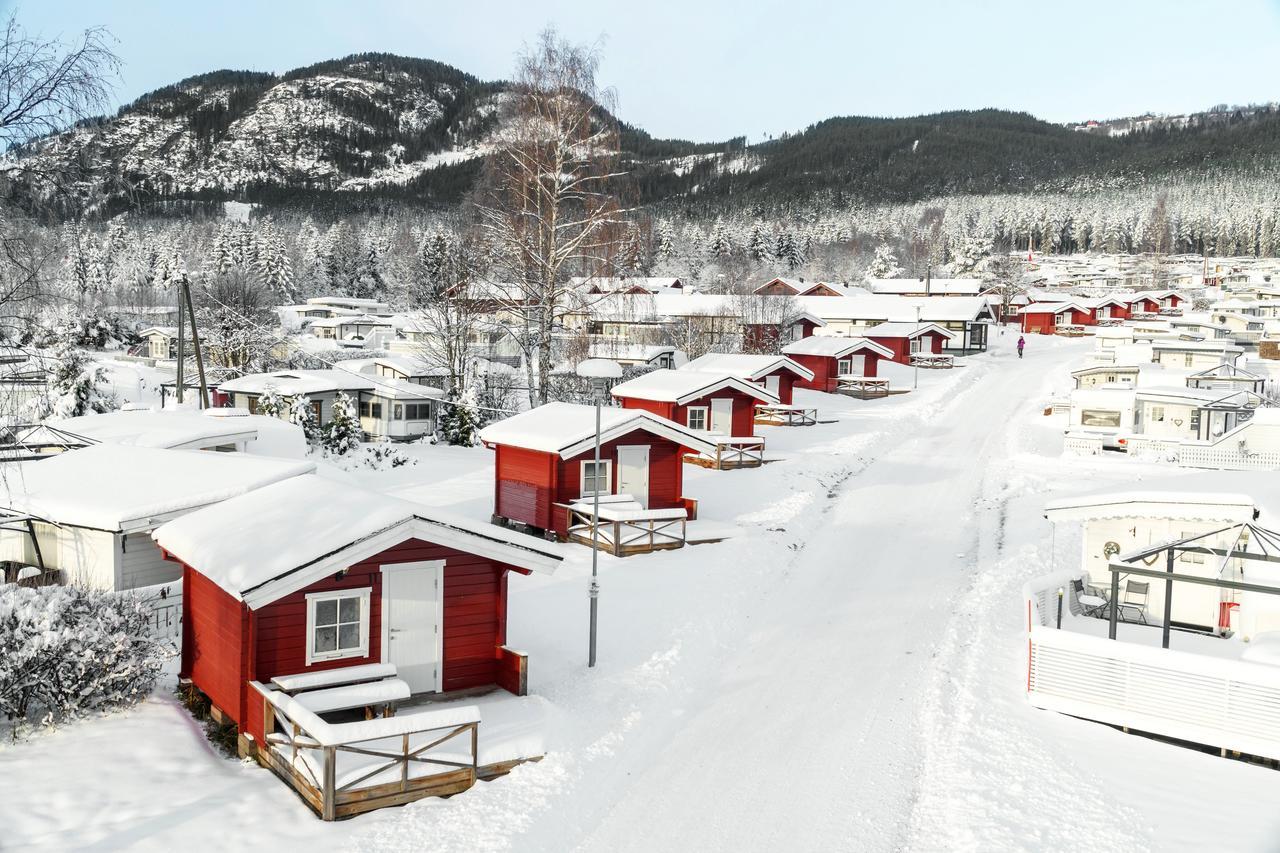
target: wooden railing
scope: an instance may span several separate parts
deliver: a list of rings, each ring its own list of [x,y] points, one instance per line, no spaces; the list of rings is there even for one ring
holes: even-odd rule
[[[597,543],[601,549],[616,556],[683,547],[686,541],[687,513],[682,509],[645,511],[642,516],[635,518],[610,518],[605,514],[594,526],[589,508],[569,507],[569,537],[585,544],[591,544],[593,525]]]
[[[782,426],[802,426],[815,425],[817,421],[817,409],[784,404],[761,404],[756,406],[755,422],[759,424]]]
[[[687,454],[685,460],[702,466],[720,470],[762,466],[764,459],[765,438],[759,437],[729,437],[710,435],[707,440],[715,443],[715,455],[697,454]]]
[[[880,378],[872,378],[850,375],[837,376],[837,392],[849,394],[864,399],[888,396],[890,389],[890,383],[888,379]]]
[[[910,356],[910,365],[928,369],[950,369],[954,367],[954,356],[945,354],[925,353],[915,353]]]
[[[422,712],[346,723],[328,723],[287,694],[253,681],[249,683],[262,697],[265,743],[258,753],[326,821],[426,797],[460,793],[475,784],[477,771],[479,711],[475,706]],[[469,760],[461,761],[430,752],[457,738],[466,738]],[[349,757],[360,764],[354,769],[340,776],[340,761]],[[444,768],[435,774],[418,772],[428,767]],[[374,780],[394,776],[390,782]]]

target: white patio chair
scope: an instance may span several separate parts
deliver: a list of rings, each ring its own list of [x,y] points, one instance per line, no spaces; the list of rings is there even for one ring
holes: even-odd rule
[[[1072,579],[1072,589],[1083,615],[1105,619],[1108,602],[1105,597],[1087,592],[1082,579]]]

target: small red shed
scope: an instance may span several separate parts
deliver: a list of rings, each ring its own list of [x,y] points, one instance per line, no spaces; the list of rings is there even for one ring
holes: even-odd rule
[[[1095,323],[1111,320],[1127,320],[1130,315],[1130,303],[1128,299],[1118,296],[1109,296],[1094,300],[1089,303]]]
[[[829,336],[815,336],[789,345],[783,349],[783,353],[812,372],[813,380],[797,380],[797,386],[834,394],[837,389],[837,377],[851,375],[877,377],[879,360],[892,358],[893,352],[884,346],[864,338],[848,338]]]
[[[1019,312],[1022,318],[1021,331],[1025,334],[1037,333],[1047,335],[1055,334],[1059,327],[1071,325],[1090,326],[1095,325],[1093,312],[1089,307],[1073,301],[1048,303],[1036,303],[1026,306]]]
[[[733,376],[759,385],[785,405],[791,405],[793,401],[793,387],[799,381],[812,381],[813,375],[809,369],[782,355],[750,354],[713,354],[702,356],[685,364],[679,370],[702,372]]]
[[[562,559],[557,545],[486,524],[448,517],[428,508],[316,475],[304,475],[219,503],[162,525],[152,535],[168,558],[183,565],[183,641],[180,673],[258,743],[264,742],[262,701],[251,693],[249,682],[373,663],[391,663],[415,695],[494,685],[523,693],[526,659],[506,647],[507,573],[553,572]]]
[[[1158,313],[1162,310],[1169,309],[1178,309],[1184,300],[1182,295],[1172,290],[1165,290],[1161,291],[1145,291],[1132,294],[1132,312]]]
[[[594,465],[595,409],[591,406],[566,403],[549,403],[487,426],[479,435],[483,443],[495,450],[494,519],[523,524],[535,529],[566,535],[567,515],[556,508],[595,494],[608,495],[630,494],[645,509],[685,508],[693,518],[696,503],[683,496],[683,458],[688,452],[715,455],[716,445],[703,434],[644,410],[606,407],[601,410],[601,459],[599,472]]]
[[[890,359],[896,363],[909,364],[911,355],[916,353],[941,354],[945,343],[955,337],[954,333],[934,323],[885,322],[868,329],[864,334],[867,339],[888,349],[891,353]]]
[[[778,403],[777,399],[758,385],[727,375],[676,370],[656,370],[616,385],[611,392],[624,409],[640,409],[686,426],[690,429],[737,437],[755,436],[755,409],[758,404]]]

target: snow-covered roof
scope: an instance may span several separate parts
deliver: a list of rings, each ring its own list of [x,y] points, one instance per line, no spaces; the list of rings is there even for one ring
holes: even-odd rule
[[[376,311],[385,310],[390,307],[387,303],[373,299],[337,296],[323,296],[306,299],[307,304],[315,306],[327,306],[363,309],[369,311]]]
[[[289,370],[247,375],[221,383],[219,391],[258,394],[264,393],[268,388],[273,388],[283,396],[293,397],[299,395],[343,391],[359,391],[371,388],[373,383],[370,377],[344,369],[324,369],[320,370]]]
[[[299,427],[277,418],[249,414],[245,409],[172,409],[159,411],[145,409],[88,415],[50,421],[53,427],[98,441],[142,447],[169,449],[198,449],[245,441],[256,441],[260,438],[277,451],[273,454],[292,458],[301,458],[305,452],[305,440]]]
[[[666,354],[675,355],[680,351],[674,346],[634,344],[618,342],[606,343],[602,342],[593,344],[589,349],[589,358],[604,358],[623,361],[634,361],[647,362]]]
[[[927,289],[924,278],[868,278],[868,290],[876,294],[900,294],[923,293]],[[952,279],[931,279],[928,283],[928,290],[931,295],[958,295],[977,296],[983,286],[979,279],[965,278],[954,278]]]
[[[1155,351],[1170,351],[1181,352],[1185,351],[1208,352],[1218,352],[1242,354],[1244,349],[1227,341],[1199,341],[1165,340],[1153,342],[1151,346]]]
[[[237,598],[257,607],[409,538],[420,538],[498,560],[518,568],[551,573],[563,557],[559,546],[502,527],[459,518],[419,504],[315,475],[291,478],[170,521],[152,532],[160,546]]]
[[[1080,301],[1070,300],[1068,301],[1030,304],[1019,309],[1018,314],[1057,314],[1072,309],[1083,312],[1091,310]]]
[[[239,454],[192,450],[171,450],[104,443],[39,460],[12,464],[0,485],[0,499],[5,507],[55,523],[114,531],[144,530],[172,515],[215,503],[315,469],[314,463]]]
[[[692,360],[680,368],[679,370],[718,373],[722,373],[754,381],[762,380],[766,376],[781,369],[786,370],[806,380],[810,380],[814,377],[811,371],[783,355],[751,354],[727,354],[711,353]]]
[[[559,454],[564,459],[573,458],[593,445],[595,433],[595,407],[569,403],[553,402],[488,425],[478,435],[484,444],[513,446],[542,452]],[[601,435],[604,442],[638,429],[664,437],[697,452],[714,454],[716,447],[701,434],[669,420],[638,409],[601,408]]]
[[[904,338],[910,339],[929,333],[941,335],[949,340],[956,338],[954,333],[934,323],[924,322],[920,323],[896,322],[885,322],[866,329],[865,334],[869,337]]]
[[[176,326],[152,326],[138,332],[140,337],[160,336],[170,338],[176,338],[178,330]]]
[[[659,369],[621,383],[612,388],[611,393],[614,397],[640,399],[664,402],[672,402],[682,405],[689,401],[726,389],[732,389],[766,403],[777,403],[777,398],[758,385],[727,374],[717,374],[709,372]]]
[[[850,320],[915,322],[919,307],[919,320],[923,322],[973,322],[990,316],[990,305],[986,298],[981,296],[967,297],[946,296],[912,297],[876,294],[867,296],[825,297],[795,297],[800,308],[827,320]]]
[[[828,357],[838,359],[850,354],[865,351],[875,353],[885,358],[891,358],[893,354],[888,348],[862,337],[842,337],[822,335],[814,335],[788,344],[782,348],[783,355],[807,355]]]
[[[1246,471],[1205,471],[1180,475],[1147,477],[1137,474],[1131,487],[1092,489],[1073,496],[1059,498],[1046,503],[1045,516],[1054,521],[1076,521],[1128,517],[1237,523],[1253,519],[1255,509],[1261,512],[1261,523],[1272,526],[1280,522],[1280,485],[1273,473]]]

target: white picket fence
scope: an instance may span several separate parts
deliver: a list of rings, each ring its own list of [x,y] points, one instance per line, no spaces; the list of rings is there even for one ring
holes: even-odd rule
[[[153,635],[159,638],[181,640],[182,594],[182,581],[178,580],[169,583],[133,589],[127,592],[141,599],[152,612],[151,629]]]
[[[1074,608],[1068,574],[1037,579],[1024,587],[1028,635],[1026,695],[1033,706],[1143,732],[1273,759],[1280,759],[1280,667],[1117,641],[1055,628],[1056,589],[1067,589],[1065,605]]]

